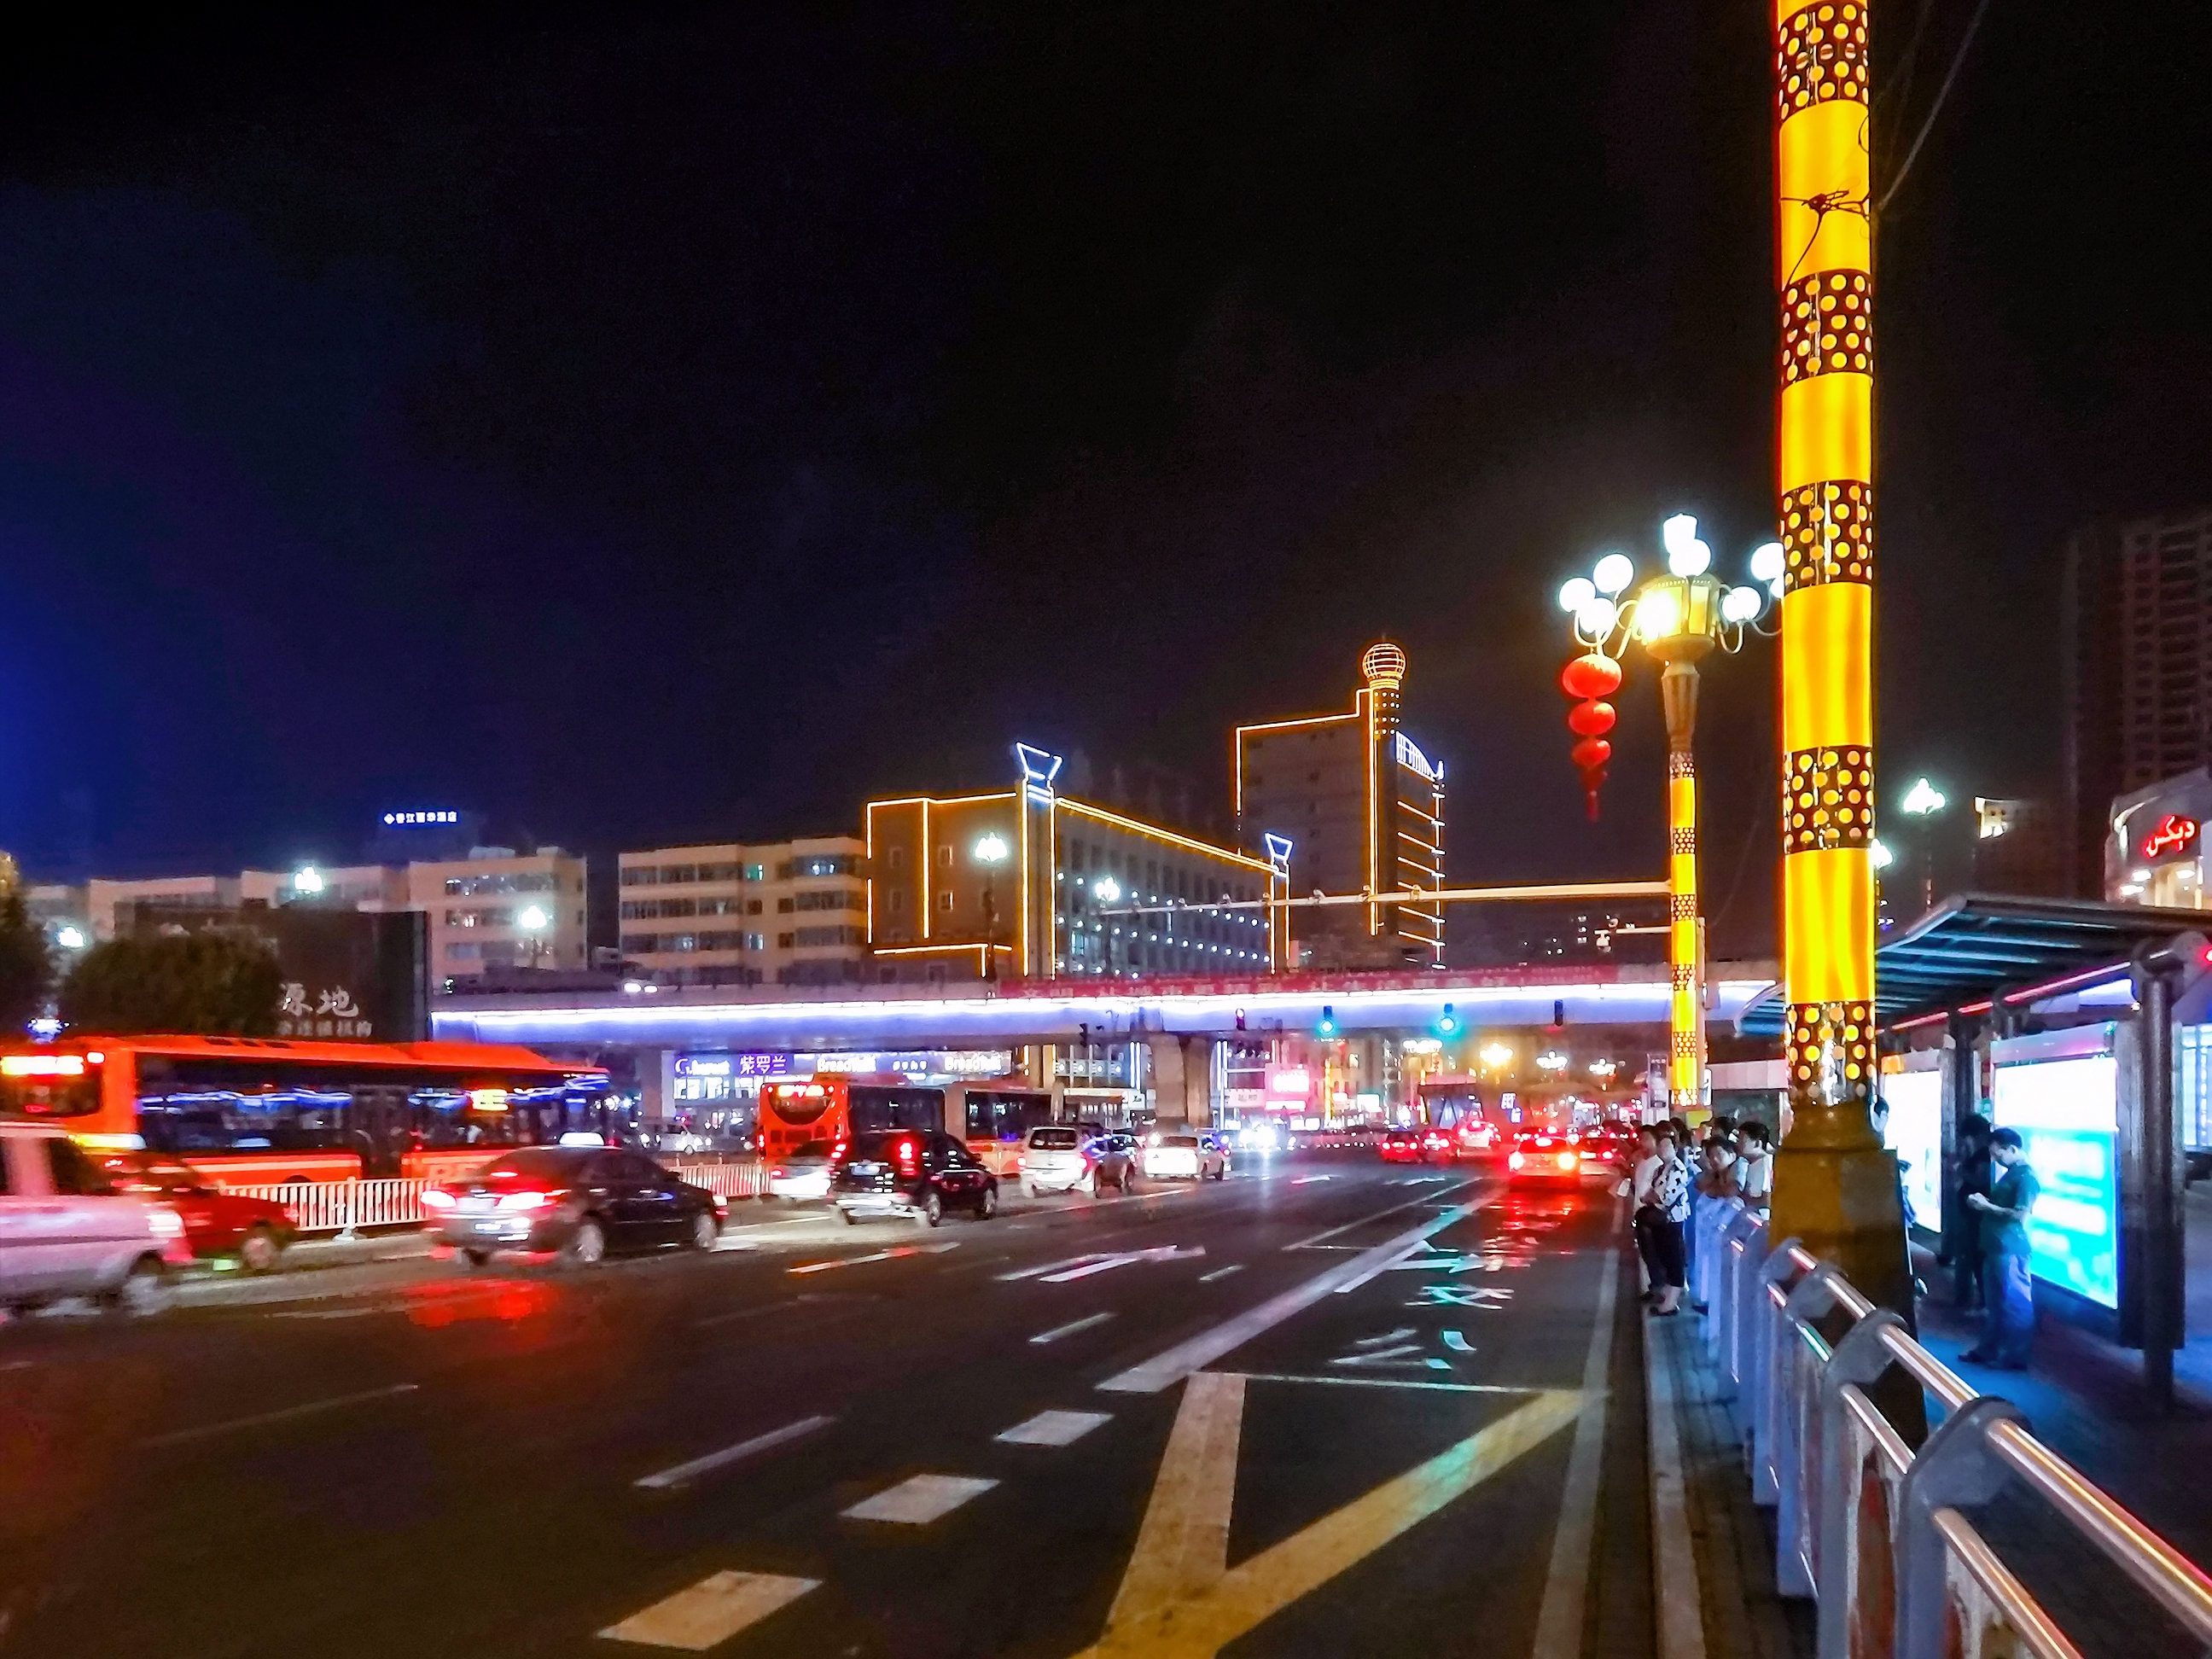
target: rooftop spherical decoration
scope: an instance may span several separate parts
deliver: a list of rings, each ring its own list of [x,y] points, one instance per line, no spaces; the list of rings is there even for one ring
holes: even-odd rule
[[[1370,684],[1394,684],[1402,680],[1407,666],[1407,657],[1402,648],[1389,641],[1382,641],[1370,647],[1362,656],[1361,667],[1364,677]]]

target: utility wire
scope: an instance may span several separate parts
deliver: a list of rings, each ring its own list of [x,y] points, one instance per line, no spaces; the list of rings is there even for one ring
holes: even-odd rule
[[[1990,0],[1979,0],[1935,99],[1896,176],[1876,204],[1874,213],[1877,216],[1886,210],[1905,182],[1936,119],[1960,71],[1967,52],[1990,4]]]

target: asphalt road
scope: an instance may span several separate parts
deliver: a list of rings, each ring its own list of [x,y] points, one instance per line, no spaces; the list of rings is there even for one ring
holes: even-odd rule
[[[1617,1203],[1600,1188],[1519,1191],[1485,1174],[1340,1163],[1281,1164],[1212,1184],[1030,1209],[985,1223],[842,1224],[779,1206],[748,1206],[720,1251],[618,1261],[589,1271],[477,1269],[422,1258],[222,1287],[154,1320],[34,1318],[0,1330],[0,1656],[246,1656],[828,1655],[1327,1654],[1638,1655],[1651,1650],[1637,1310],[1615,1235]]]

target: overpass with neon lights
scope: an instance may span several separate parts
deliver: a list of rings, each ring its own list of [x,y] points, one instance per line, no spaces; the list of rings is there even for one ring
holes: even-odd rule
[[[513,994],[451,997],[432,1009],[436,1038],[533,1046],[811,1050],[988,1048],[1162,1036],[1195,1037],[1316,1033],[1327,1020],[1341,1035],[1432,1030],[1448,1014],[1471,1030],[1561,1025],[1667,1028],[1670,981],[1663,963],[1424,972],[1311,974],[1088,982],[1064,980],[837,987],[665,988],[655,993]],[[1725,1027],[1777,979],[1772,962],[1715,962],[1708,975],[1708,1023]]]

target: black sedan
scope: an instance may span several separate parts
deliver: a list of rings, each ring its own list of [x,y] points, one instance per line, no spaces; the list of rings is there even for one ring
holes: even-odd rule
[[[500,1250],[553,1256],[574,1266],[595,1264],[613,1249],[679,1246],[704,1251],[714,1248],[724,1220],[723,1201],[707,1190],[679,1179],[640,1152],[610,1147],[532,1147],[495,1158],[471,1177],[431,1187],[422,1196],[428,1228],[441,1244],[458,1249],[471,1265],[481,1265]]]
[[[969,1209],[980,1219],[988,1219],[998,1209],[998,1181],[962,1142],[945,1133],[908,1129],[860,1135],[833,1155],[830,1197],[849,1224],[872,1215],[913,1215],[936,1227],[949,1209]]]

